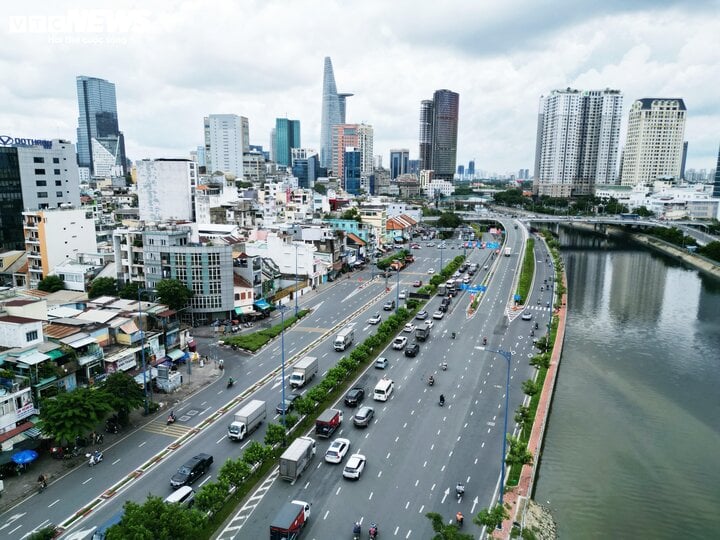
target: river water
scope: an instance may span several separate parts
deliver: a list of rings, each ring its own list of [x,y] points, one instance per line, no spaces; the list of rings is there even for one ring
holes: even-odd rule
[[[655,539],[720,538],[720,284],[664,257],[632,245],[561,230],[560,240],[568,278],[569,307],[564,348],[536,486],[535,499],[541,504],[549,506],[558,525],[558,535],[564,539],[650,538]]]

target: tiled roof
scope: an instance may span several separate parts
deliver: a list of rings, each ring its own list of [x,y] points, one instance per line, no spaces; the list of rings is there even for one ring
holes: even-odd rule
[[[0,317],[0,323],[4,323],[25,324],[38,322],[38,320],[34,319],[16,316],[7,315]]]

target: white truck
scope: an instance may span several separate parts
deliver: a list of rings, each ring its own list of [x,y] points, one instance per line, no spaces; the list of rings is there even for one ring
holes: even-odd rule
[[[309,437],[300,437],[291,443],[291,444],[280,457],[279,466],[279,474],[280,478],[291,481],[295,481],[309,465],[316,452],[316,445],[315,440]]]
[[[506,247],[504,250],[504,256],[509,257],[511,254],[511,249],[510,247]]]
[[[303,386],[317,374],[318,370],[318,361],[316,357],[309,356],[305,356],[294,365],[289,381],[292,388],[298,388]]]
[[[266,417],[266,402],[259,400],[252,400],[235,413],[233,421],[228,427],[228,438],[232,440],[243,441],[244,437],[256,429]]]
[[[350,327],[346,327],[338,333],[333,343],[334,351],[343,351],[347,349],[352,343],[354,339],[354,330]]]

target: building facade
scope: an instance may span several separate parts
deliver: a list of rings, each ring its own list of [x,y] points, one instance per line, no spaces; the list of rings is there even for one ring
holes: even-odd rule
[[[569,89],[554,90],[547,96],[541,97],[537,131],[535,170],[533,189],[535,194],[556,197],[566,197],[592,194],[595,184],[615,183],[623,97],[619,90],[598,90],[582,91]]]
[[[359,195],[361,192],[362,154],[358,148],[350,147],[346,147],[344,154],[344,168],[342,177],[344,184],[344,190],[348,193],[355,195]]]
[[[718,156],[717,165],[715,171],[712,196],[715,197],[720,198],[720,148],[718,152]]]
[[[390,149],[390,176],[393,181],[400,175],[408,173],[409,151],[408,149]]]
[[[206,169],[209,174],[218,171],[233,175],[239,179],[243,179],[243,159],[244,153],[249,152],[249,122],[247,118],[233,114],[212,114],[204,118],[205,153]]]
[[[331,167],[333,159],[333,136],[334,126],[346,123],[346,98],[354,95],[349,93],[338,93],[334,76],[334,71],[330,57],[325,57],[324,62],[323,88],[321,118],[321,134],[320,165],[325,168]],[[337,170],[332,171],[337,175]]]
[[[433,100],[423,100],[421,103],[419,129],[419,170],[428,170],[432,169],[432,137],[433,115]]]
[[[630,107],[626,142],[622,157],[620,180],[622,185],[633,185],[652,182],[662,177],[672,177],[679,180],[681,174],[686,112],[686,107],[683,100],[678,98],[643,98],[635,101]]]
[[[275,160],[278,166],[290,167],[292,163],[292,149],[301,148],[300,120],[292,120],[285,118],[277,118],[274,133],[274,146]]]
[[[292,175],[298,179],[298,186],[301,188],[312,188],[320,172],[319,156],[315,150],[302,148],[293,148],[291,152],[292,160]]]
[[[459,94],[446,89],[435,91],[433,99],[432,154],[432,168],[435,172],[436,178],[452,180],[456,171],[458,122],[459,114]]]
[[[198,178],[196,163],[187,159],[162,159],[152,160],[147,159],[136,162],[139,215],[141,221],[194,221],[194,208],[193,197]]]

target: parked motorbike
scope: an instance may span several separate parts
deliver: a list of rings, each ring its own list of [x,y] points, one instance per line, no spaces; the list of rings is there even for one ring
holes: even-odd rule
[[[92,467],[102,462],[104,457],[102,452],[98,450],[91,454],[89,453],[85,456],[89,458],[88,466]]]

